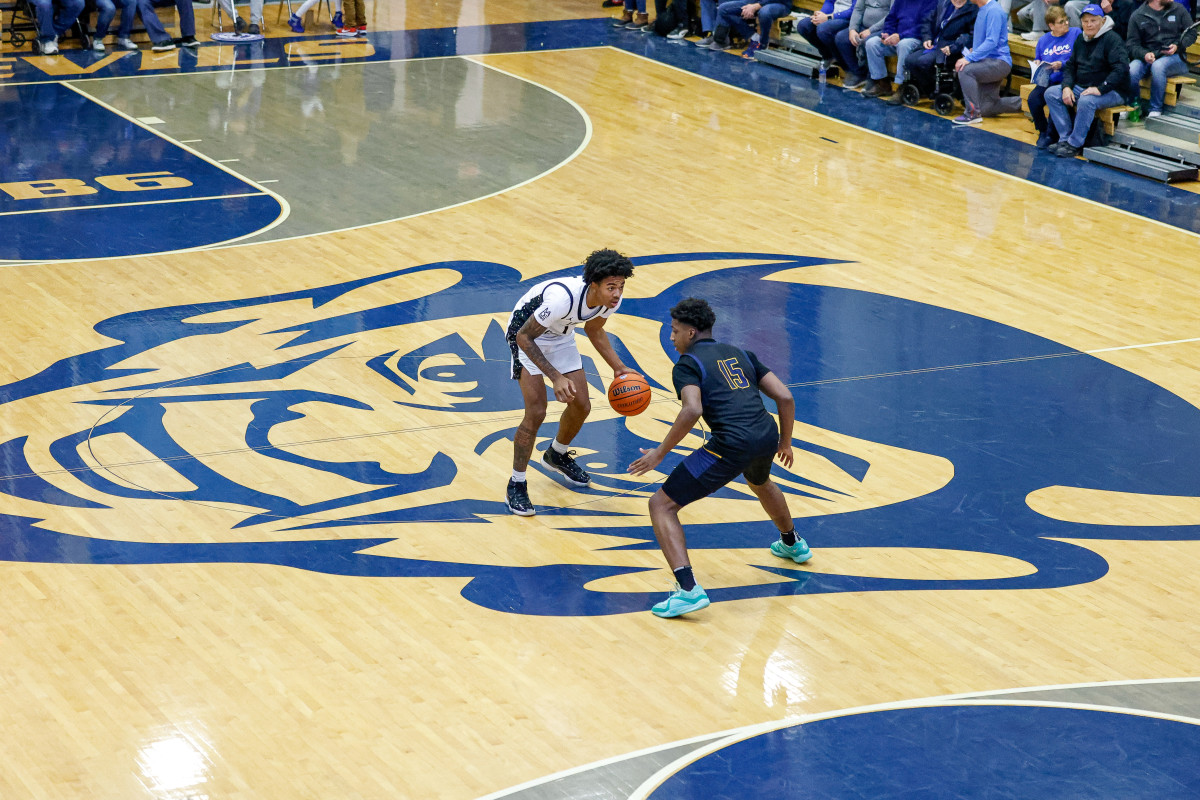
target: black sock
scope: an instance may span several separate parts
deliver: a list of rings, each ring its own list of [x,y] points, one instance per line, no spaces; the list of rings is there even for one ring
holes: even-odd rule
[[[674,575],[682,590],[687,591],[691,591],[696,585],[691,566],[686,566],[674,570]]]
[[[790,547],[796,544],[795,528],[786,533],[780,533],[780,538],[784,545]]]

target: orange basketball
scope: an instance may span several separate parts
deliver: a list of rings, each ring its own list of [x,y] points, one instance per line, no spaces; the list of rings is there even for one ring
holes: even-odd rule
[[[651,398],[651,392],[649,384],[642,378],[634,374],[626,373],[614,380],[609,387],[607,395],[611,408],[621,414],[627,416],[639,414],[649,405]]]

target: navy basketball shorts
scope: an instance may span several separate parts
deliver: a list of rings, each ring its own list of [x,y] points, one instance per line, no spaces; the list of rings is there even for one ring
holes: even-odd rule
[[[777,445],[777,438],[766,448],[748,457],[740,458],[735,455],[719,456],[705,448],[697,449],[676,466],[661,488],[668,498],[680,506],[685,506],[714,492],[736,478],[740,473],[750,484],[761,485],[768,480]]]

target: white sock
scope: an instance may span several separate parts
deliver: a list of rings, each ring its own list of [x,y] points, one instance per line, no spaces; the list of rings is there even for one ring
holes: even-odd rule
[[[552,447],[557,453],[561,454],[565,454],[568,449],[568,445],[561,444],[557,439],[552,441]]]
[[[756,33],[751,36],[751,41],[756,43],[760,42],[760,34]]]
[[[519,472],[514,469],[512,472],[512,480],[516,482],[526,482],[526,471],[519,471]]]

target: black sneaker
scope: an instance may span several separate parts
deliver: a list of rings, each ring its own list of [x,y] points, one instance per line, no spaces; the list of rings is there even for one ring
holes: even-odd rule
[[[260,26],[256,23],[251,23],[247,29],[247,33],[251,35],[261,35],[261,31]]]
[[[544,463],[564,476],[568,483],[578,487],[586,487],[590,482],[590,475],[580,468],[573,458],[576,451],[572,450],[564,454],[559,453],[551,447],[546,450],[543,459]]]
[[[521,516],[532,516],[536,513],[528,495],[526,482],[518,482],[511,479],[507,487],[506,504],[511,513]]]
[[[181,47],[196,48],[200,46],[200,44],[194,36],[185,36],[174,40],[176,45]]]
[[[247,26],[246,22],[242,17],[238,16],[235,21],[235,33],[241,34],[246,32]]]

